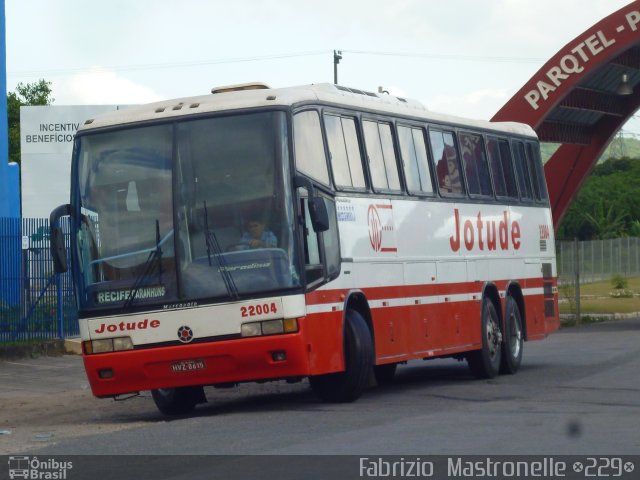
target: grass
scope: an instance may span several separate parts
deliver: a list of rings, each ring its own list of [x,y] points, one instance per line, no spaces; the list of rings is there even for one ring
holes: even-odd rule
[[[634,291],[634,297],[630,298],[614,298],[609,295],[614,289],[610,281],[605,281],[581,285],[580,287],[581,301],[581,314],[632,313],[640,311],[640,277],[629,277],[627,290]],[[560,313],[575,313],[570,302],[560,302]],[[566,288],[564,295],[575,295],[573,288]],[[559,299],[562,300],[565,298],[561,292]]]
[[[581,303],[580,307],[582,315],[587,314],[621,313],[632,313],[640,311],[640,298],[636,297],[634,298],[623,298],[619,299],[609,298],[596,299],[586,298],[581,298]],[[559,307],[560,313],[576,313],[571,311],[570,306],[563,302]]]

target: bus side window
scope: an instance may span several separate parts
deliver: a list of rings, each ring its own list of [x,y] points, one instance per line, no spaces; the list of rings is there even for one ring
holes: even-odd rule
[[[365,186],[362,163],[354,119],[325,113],[324,117],[332,169],[335,183],[337,187],[358,188],[364,188]]]
[[[418,194],[433,194],[433,189],[429,160],[427,154],[424,134],[422,129],[413,127],[403,126],[398,126],[398,139],[409,193]]]
[[[500,159],[500,152],[498,142],[496,139],[488,138],[487,145],[490,165],[493,173],[493,185],[497,196],[502,197],[506,197],[506,189],[504,176]]]
[[[541,201],[545,201],[547,198],[547,193],[543,165],[540,160],[538,145],[527,141],[526,148],[527,159],[533,183],[535,196],[536,200]]]
[[[306,278],[306,284],[311,286],[318,281],[324,279],[324,269],[322,263],[321,252],[320,247],[319,234],[314,231],[311,220],[309,210],[307,192],[303,189],[298,190],[300,201],[300,211],[302,215],[300,222],[303,230],[304,258]]]
[[[484,146],[484,141],[482,136],[469,133],[460,133],[459,138],[462,160],[463,160],[469,193],[475,195],[491,196],[492,192],[490,178]]]
[[[294,134],[296,165],[298,170],[308,176],[317,180],[326,185],[329,185],[329,177],[319,116],[318,112],[312,110],[297,113],[294,117]]]
[[[373,186],[375,190],[383,190],[400,191],[400,184],[398,170],[390,124],[371,121],[363,121],[363,126],[365,142]]]
[[[515,182],[515,178],[511,161],[511,152],[509,144],[507,140],[489,137],[487,144],[491,168],[493,175],[494,189],[497,196],[501,197],[518,198],[517,190]]]
[[[514,158],[516,167],[516,171],[521,198],[524,200],[532,200],[532,196],[531,181],[530,181],[528,168],[526,164],[525,152],[523,143],[519,141],[514,141]]]
[[[505,183],[507,191],[507,196],[516,199],[518,198],[518,194],[516,182],[516,178],[514,173],[510,147],[508,140],[500,140],[499,142],[500,156],[502,168],[504,175]]]
[[[340,274],[341,259],[335,202],[317,191],[315,192],[316,198],[323,197],[327,208],[329,227],[326,231],[320,232],[314,231],[309,208],[308,192],[303,188],[298,188],[301,218],[299,220],[303,235],[305,272],[307,289],[315,288],[325,281],[332,280]]]
[[[436,164],[436,173],[440,192],[444,195],[461,195],[465,193],[462,183],[460,169],[460,165],[453,132],[433,130],[430,130],[429,134],[433,157]]]

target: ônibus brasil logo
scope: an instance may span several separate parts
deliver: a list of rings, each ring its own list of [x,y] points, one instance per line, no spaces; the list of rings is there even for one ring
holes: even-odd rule
[[[69,461],[59,461],[55,459],[49,458],[45,460],[41,460],[37,457],[21,456],[10,456],[8,461],[9,475],[10,479],[20,478],[27,479],[48,479],[63,480],[67,479],[67,471],[73,469],[73,462]]]

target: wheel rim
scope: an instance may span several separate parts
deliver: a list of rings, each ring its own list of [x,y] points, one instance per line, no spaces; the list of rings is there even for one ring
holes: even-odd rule
[[[509,337],[510,350],[513,357],[516,358],[520,355],[520,353],[522,342],[522,331],[520,323],[514,314],[512,314],[509,319],[510,325],[510,339]]]
[[[487,336],[487,343],[489,354],[491,358],[495,358],[499,353],[500,344],[502,340],[501,332],[495,320],[496,319],[491,318],[487,323],[487,328],[486,332]]]

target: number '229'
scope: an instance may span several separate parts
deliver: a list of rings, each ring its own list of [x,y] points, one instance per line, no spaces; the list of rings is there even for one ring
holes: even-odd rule
[[[277,313],[277,308],[276,304],[272,302],[273,303],[267,304],[269,303],[246,306],[241,306],[241,317],[249,317],[261,315],[271,313]]]

